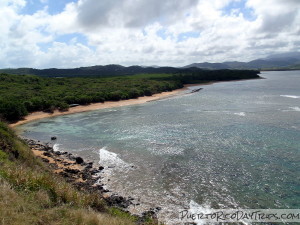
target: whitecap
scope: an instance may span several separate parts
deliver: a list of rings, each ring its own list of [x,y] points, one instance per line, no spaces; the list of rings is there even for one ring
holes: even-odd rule
[[[284,97],[296,99],[300,98],[300,96],[290,95],[281,95],[279,96]]]
[[[242,116],[246,116],[245,112],[241,112],[237,113],[234,113],[234,115]]]
[[[57,143],[53,145],[53,151],[55,152],[59,152],[60,151],[59,146],[62,145]]]
[[[100,159],[99,163],[103,163],[118,164],[124,164],[125,162],[121,159],[120,159],[116,153],[111,152],[107,150],[106,151],[106,147],[99,149],[99,155]]]
[[[132,164],[130,164],[122,160],[116,153],[108,151],[105,146],[99,150],[99,155],[100,161],[99,159],[99,164],[103,166],[111,169],[122,170],[126,168],[132,168]]]
[[[293,110],[291,111],[296,111],[300,112],[300,107],[288,107]]]

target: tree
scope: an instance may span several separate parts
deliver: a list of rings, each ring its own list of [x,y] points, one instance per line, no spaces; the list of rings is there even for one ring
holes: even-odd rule
[[[15,100],[0,100],[0,113],[3,118],[9,121],[14,121],[22,119],[22,118],[28,114],[28,113],[23,103],[19,102]]]

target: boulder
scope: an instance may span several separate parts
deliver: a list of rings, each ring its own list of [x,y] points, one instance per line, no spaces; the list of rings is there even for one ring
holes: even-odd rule
[[[77,164],[81,164],[85,161],[80,157],[76,157],[75,160]]]
[[[103,165],[102,167],[101,165],[99,168],[100,171],[104,169]]]

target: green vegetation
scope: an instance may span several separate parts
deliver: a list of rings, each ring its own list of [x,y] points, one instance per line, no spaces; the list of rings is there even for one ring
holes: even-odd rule
[[[1,224],[86,224],[108,224],[136,224],[136,218],[115,208],[108,208],[101,198],[96,194],[79,191],[59,177],[51,172],[43,162],[35,157],[27,145],[15,135],[13,131],[0,121],[0,218]],[[258,78],[258,71],[237,71],[229,70],[209,71],[195,70],[188,73],[160,74],[139,74],[130,76],[126,75],[111,77],[77,77],[57,78],[41,77],[33,75],[16,75],[0,74],[0,118],[9,121],[19,120],[28,113],[41,110],[51,112],[55,109],[67,110],[70,104],[86,104],[111,100],[127,99],[177,89],[188,83],[201,83],[211,81],[236,80],[243,79]],[[150,219],[144,224],[153,224]]]
[[[63,110],[68,110],[70,104],[85,104],[108,101],[115,101],[136,98],[140,96],[148,96],[165,91],[171,91],[183,87],[184,84],[193,83],[201,83],[211,81],[237,80],[241,79],[258,78],[258,71],[236,70],[223,70],[209,71],[197,70],[184,73],[166,74],[140,74],[128,76],[98,77],[71,77],[57,78],[41,77],[33,75],[16,75],[0,74],[0,116],[7,121],[15,121],[20,119],[30,112],[39,111],[53,112],[56,109]]]
[[[75,189],[72,185],[67,183],[61,178],[54,174],[38,159],[33,155],[31,151],[4,123],[0,122],[0,218],[1,224],[9,225],[12,224],[22,224],[26,225],[39,224],[60,224],[64,225],[83,224],[90,225],[105,224],[109,225],[113,224],[117,225],[122,224],[135,224],[136,218],[115,208],[113,209],[108,208],[100,197],[96,194],[80,192]]]

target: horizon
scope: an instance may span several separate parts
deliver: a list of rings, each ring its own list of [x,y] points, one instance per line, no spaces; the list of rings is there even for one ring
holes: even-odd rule
[[[294,0],[268,0],[263,3],[257,0],[189,0],[185,1],[169,0],[163,2],[157,1],[150,2],[143,0],[120,0],[95,2],[91,0],[64,0],[57,2],[46,0],[8,0],[0,4],[2,34],[0,38],[0,44],[2,51],[0,55],[0,68],[35,68],[39,69],[54,68],[73,68],[115,64],[128,67],[133,65],[146,66],[160,66],[180,67],[198,62],[220,63],[228,61],[234,61],[245,62],[266,57],[273,54],[299,51],[300,44],[299,40],[300,12],[299,2]]]

